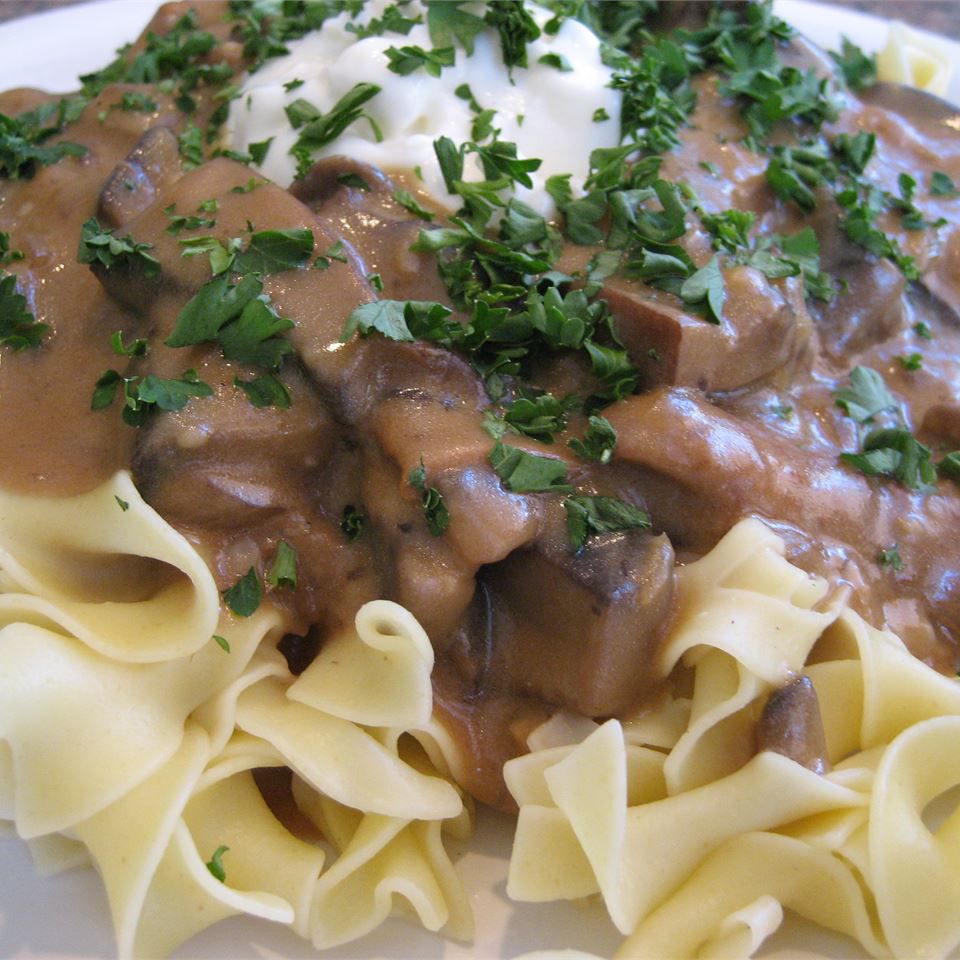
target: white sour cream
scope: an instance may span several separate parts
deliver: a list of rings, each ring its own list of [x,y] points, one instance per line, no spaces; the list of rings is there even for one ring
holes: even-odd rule
[[[497,110],[494,122],[502,140],[515,143],[519,158],[541,158],[541,167],[531,174],[533,190],[517,187],[517,196],[545,215],[553,214],[553,204],[543,185],[552,174],[571,174],[575,194],[581,194],[591,150],[619,143],[620,94],[608,88],[612,71],[601,63],[599,39],[581,23],[567,19],[555,36],[544,35],[527,46],[529,68],[513,68],[513,83],[503,63],[497,32],[489,28],[477,35],[472,56],[457,45],[455,65],[443,69],[438,79],[420,69],[404,77],[388,70],[387,47],[417,46],[433,49],[426,23],[415,25],[407,36],[394,33],[361,39],[347,29],[347,13],[327,21],[322,29],[288,44],[290,54],[271,60],[245,80],[240,97],[233,102],[229,124],[232,149],[245,152],[251,144],[274,138],[259,171],[284,187],[293,181],[297,164],[289,152],[298,137],[283,109],[300,97],[325,114],[359,82],[374,83],[382,90],[363,106],[383,135],[378,143],[372,124],[363,117],[313,157],[342,154],[389,171],[419,171],[423,188],[435,201],[454,209],[462,203],[446,191],[432,142],[443,134],[459,145],[470,139],[475,112],[454,90],[466,83],[481,108]],[[363,23],[382,13],[387,0],[372,0],[355,22]],[[484,180],[476,155],[467,155],[464,180]],[[573,68],[568,72],[537,62],[546,54],[560,55]],[[405,17],[426,16],[425,8],[418,1],[402,7]],[[549,18],[549,12],[529,6],[541,27]],[[300,80],[303,84],[287,91],[283,85]],[[595,121],[597,111],[604,111],[608,119]]]

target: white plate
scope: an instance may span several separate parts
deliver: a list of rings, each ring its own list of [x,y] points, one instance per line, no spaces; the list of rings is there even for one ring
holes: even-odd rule
[[[468,888],[477,921],[477,938],[471,946],[445,941],[401,921],[392,921],[359,943],[322,956],[360,960],[507,958],[535,949],[576,949],[609,957],[622,940],[598,904],[588,907],[559,904],[535,905],[509,903],[505,893],[506,865],[511,840],[511,820],[488,812],[479,817],[477,833],[458,864]],[[113,957],[115,950],[106,898],[93,871],[83,870],[45,879],[37,876],[24,843],[0,839],[0,958],[54,958],[58,960]],[[34,86],[60,92],[76,89],[76,76],[107,65],[119,45],[136,37],[157,5],[156,0],[98,0],[94,3],[48,12],[0,25],[0,90],[21,86]],[[219,958],[317,958],[311,946],[284,929],[250,918],[235,918],[210,928],[175,953],[174,958],[204,960]],[[820,45],[835,50],[845,34],[870,52],[880,49],[886,41],[887,22],[840,7],[825,8],[802,0],[778,0],[777,11]],[[857,948],[818,931],[794,926],[767,946],[795,957],[828,949],[833,956],[857,957]],[[949,98],[960,104],[960,71],[952,79]],[[960,64],[960,44],[948,42],[953,49],[953,61]]]

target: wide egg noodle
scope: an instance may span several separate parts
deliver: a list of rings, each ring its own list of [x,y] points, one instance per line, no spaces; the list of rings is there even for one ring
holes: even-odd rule
[[[44,624],[52,622],[90,647],[114,659],[129,662],[157,662],[196,653],[214,632],[219,614],[219,595],[209,570],[195,550],[142,500],[127,472],[118,472],[107,482],[87,493],[63,498],[47,498],[0,491],[0,563],[6,588],[0,599],[0,621],[24,620]]]
[[[330,714],[367,726],[402,726],[408,728],[428,723],[432,712],[432,691],[430,677],[434,661],[433,649],[426,634],[409,611],[392,602],[381,600],[365,604],[357,614],[354,629],[345,630],[326,640],[316,658],[289,688],[286,694],[292,699]]]
[[[201,557],[144,503],[125,473],[87,495],[55,500],[1,494],[0,593],[0,823],[29,842],[34,859],[46,873],[93,861],[105,884],[121,956],[160,956],[224,916],[246,913],[285,924],[319,944],[344,943],[372,929],[406,904],[425,926],[467,939],[473,932],[470,905],[444,847],[443,834],[467,836],[473,824],[459,792],[448,780],[450,766],[463,764],[455,743],[432,716],[432,650],[424,632],[405,609],[382,601],[360,609],[355,629],[343,632],[333,651],[296,682],[275,647],[282,619],[268,602],[248,619],[220,612],[220,596]],[[253,780],[254,768],[293,767],[309,780],[302,788],[331,807],[351,812],[327,843],[298,837],[271,811]],[[226,880],[214,877],[207,864],[222,845]],[[370,709],[371,677],[381,691]]]
[[[902,84],[918,88],[942,97],[946,96],[953,70],[953,56],[949,47],[930,34],[911,28],[898,20],[890,24],[886,44],[877,56],[878,78],[882,81]]]
[[[795,839],[765,832],[750,832],[732,838],[713,851],[667,902],[647,916],[617,952],[617,958],[633,960],[700,955],[749,956],[748,952],[720,952],[718,943],[730,935],[731,924],[747,922],[751,927],[748,946],[753,950],[759,945],[754,933],[771,931],[770,898],[825,927],[856,939],[875,957],[887,955],[885,947],[874,928],[864,896],[853,874],[835,857]]]
[[[960,776],[955,747],[960,733],[960,684],[913,658],[895,635],[868,625],[856,612],[834,606],[821,614],[820,636],[797,630],[808,662],[799,664],[812,681],[821,706],[830,772],[821,776],[776,753],[760,753],[732,772],[717,776],[710,765],[701,786],[670,793],[669,761],[688,733],[671,738],[664,717],[688,715],[688,732],[704,714],[695,689],[691,710],[670,711],[664,703],[623,726],[613,720],[594,730],[565,719],[561,729],[589,732],[580,744],[546,747],[507,764],[506,780],[521,809],[507,890],[522,900],[574,899],[600,890],[614,923],[628,936],[618,957],[751,956],[779,925],[785,908],[857,942],[870,956],[947,956],[960,942],[960,813],[955,802]],[[822,591],[803,585],[804,573],[771,569],[770,558],[782,553],[754,523],[733,529],[725,544],[699,562],[711,576],[690,578],[695,585],[739,581],[738,589],[749,591],[749,576],[756,572],[758,589],[813,607]],[[730,656],[720,646],[686,644],[685,650],[714,710],[729,700],[728,718],[745,709],[743,676],[721,662]],[[645,729],[660,741],[663,770],[626,759]],[[765,677],[756,685],[758,710],[770,688]],[[765,564],[748,562],[750,540]],[[790,602],[781,615],[797,624]],[[941,803],[936,824],[929,810]],[[692,752],[687,760],[694,768],[700,758]]]
[[[939,716],[914,724],[897,737],[884,753],[878,769],[872,801],[869,834],[869,857],[871,881],[891,950],[895,956],[948,956],[960,942],[960,810],[955,807],[934,830],[923,819],[929,804],[946,791],[960,785],[960,716]]]
[[[237,703],[237,723],[243,730],[271,742],[282,754],[291,768],[322,792],[353,808],[408,819],[443,819],[459,814],[462,803],[456,790],[444,779],[422,774],[405,764],[368,732],[351,722],[325,713],[288,698],[282,682],[270,677],[242,692]]]

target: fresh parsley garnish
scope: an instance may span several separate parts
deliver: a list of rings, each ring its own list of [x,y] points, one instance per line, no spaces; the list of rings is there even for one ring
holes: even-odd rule
[[[604,496],[573,496],[562,501],[567,515],[567,528],[570,541],[574,551],[578,551],[583,547],[590,536],[606,533],[638,528],[648,529],[651,525],[650,517],[645,511],[615,498]]]
[[[830,50],[830,56],[837,65],[846,84],[852,91],[860,91],[873,85],[877,80],[877,54],[865,54],[862,49],[843,35],[840,53]]]
[[[360,537],[367,523],[367,517],[352,504],[347,504],[342,511],[340,526],[341,531],[348,542],[353,542]]]
[[[78,262],[86,264],[99,264],[108,270],[119,265],[126,268],[141,271],[147,278],[157,278],[161,270],[159,261],[147,251],[153,248],[151,244],[136,241],[129,235],[122,237],[115,236],[114,231],[102,228],[95,218],[90,218],[82,225],[81,238],[77,255]]]
[[[298,556],[296,550],[284,540],[279,540],[273,562],[266,572],[266,582],[275,589],[281,587],[296,591],[298,583]]]
[[[278,315],[267,297],[262,293],[263,285],[258,275],[250,274],[233,284],[225,273],[207,282],[180,312],[173,331],[165,342],[167,346],[180,347],[206,342],[218,342],[226,359],[261,367],[269,371],[276,371],[283,357],[294,349],[289,341],[278,335],[294,326],[293,322]]]
[[[0,346],[6,346],[15,351],[38,347],[49,326],[37,321],[32,313],[28,310],[26,297],[17,290],[17,276],[0,271]]]
[[[328,113],[323,114],[314,106],[302,98],[294,101],[286,107],[285,111],[292,126],[301,133],[289,152],[297,162],[297,178],[303,177],[312,165],[314,153],[338,138],[349,126],[366,115],[361,107],[380,92],[381,87],[368,83],[358,83],[337,102]]]
[[[279,273],[302,266],[314,251],[314,235],[307,227],[286,230],[271,230],[254,232],[246,249],[238,253],[232,265],[232,271],[242,274],[254,273],[264,275]]]
[[[599,415],[589,416],[588,425],[583,440],[575,438],[568,441],[569,446],[582,460],[595,461],[604,464],[609,462],[614,451],[617,439],[616,431],[607,419]]]
[[[205,865],[213,877],[222,883],[226,881],[226,875],[222,860],[223,855],[231,849],[225,845],[221,845],[215,851],[210,860]]]
[[[522,0],[499,0],[488,6],[484,19],[486,23],[496,29],[499,35],[502,60],[510,73],[514,67],[528,67],[527,44],[539,38],[541,31]]]
[[[490,463],[507,490],[517,493],[542,492],[572,492],[573,488],[565,482],[567,471],[566,462],[555,458],[537,455],[497,441],[489,456]]]
[[[263,588],[259,576],[254,568],[250,567],[246,573],[231,587],[223,592],[223,599],[229,609],[238,616],[245,617],[252,616],[259,607],[263,596]]]
[[[275,407],[281,409],[288,409],[292,404],[292,399],[289,391],[282,381],[271,373],[255,377],[251,380],[244,380],[238,377],[234,377],[234,386],[245,393],[252,406],[259,408]]]
[[[0,178],[15,179],[27,179],[33,176],[39,167],[52,165],[69,156],[81,156],[87,153],[87,148],[79,144],[66,141],[48,144],[49,139],[61,131],[66,124],[77,117],[77,101],[62,99],[55,103],[48,103],[14,117],[0,113]],[[79,101],[81,110],[84,102]]]
[[[892,569],[896,572],[900,572],[905,569],[905,565],[900,554],[898,544],[890,546],[879,551],[877,558],[877,562],[883,567],[888,567]]]
[[[444,502],[442,495],[435,487],[428,486],[426,482],[426,468],[421,458],[419,466],[411,471],[407,479],[409,485],[422,493],[421,500],[424,514],[429,532],[434,536],[441,536],[448,526],[450,521],[449,513]]]
[[[864,438],[860,454],[842,453],[840,459],[868,476],[892,477],[908,488],[926,492],[932,491],[935,487],[937,472],[930,449],[920,442],[906,428],[886,428],[873,431]]]
[[[475,37],[486,27],[483,19],[462,9],[463,0],[427,0],[427,24],[431,41],[435,48],[452,47],[455,42],[460,44],[469,56],[474,52]]]
[[[147,340],[142,338],[136,338],[129,344],[124,344],[122,331],[119,330],[111,335],[110,342],[112,351],[117,355],[132,358],[146,356],[149,351],[149,344]]]
[[[856,422],[862,424],[871,422],[879,413],[898,410],[898,402],[886,386],[882,376],[871,368],[857,365],[851,372],[850,377],[851,385],[837,390],[834,394],[835,402]]]
[[[109,369],[96,381],[91,401],[91,409],[98,410],[111,406],[119,391],[123,402],[122,417],[126,423],[135,427],[142,426],[152,411],[159,410],[175,412],[183,409],[191,399],[213,396],[213,389],[205,382],[200,380],[195,370],[186,370],[180,379],[164,379],[153,375],[124,377],[115,370]]]
[[[440,77],[443,68],[453,66],[455,62],[455,49],[451,46],[425,50],[421,47],[413,45],[398,47],[389,47],[383,52],[388,61],[388,69],[401,76],[406,76],[421,68],[429,75],[436,78]]]

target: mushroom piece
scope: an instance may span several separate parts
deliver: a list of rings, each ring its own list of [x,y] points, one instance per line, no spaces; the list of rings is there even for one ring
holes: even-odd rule
[[[826,739],[816,691],[809,677],[802,674],[772,693],[763,710],[757,729],[757,745],[759,751],[769,750],[782,754],[816,773],[821,774],[828,772],[830,765],[827,755]]]
[[[494,622],[489,681],[592,717],[625,713],[664,680],[654,669],[659,642],[666,632],[674,614],[674,553],[668,537],[635,530],[596,536],[577,552],[559,538],[547,537],[482,570],[481,577],[491,597]]]

